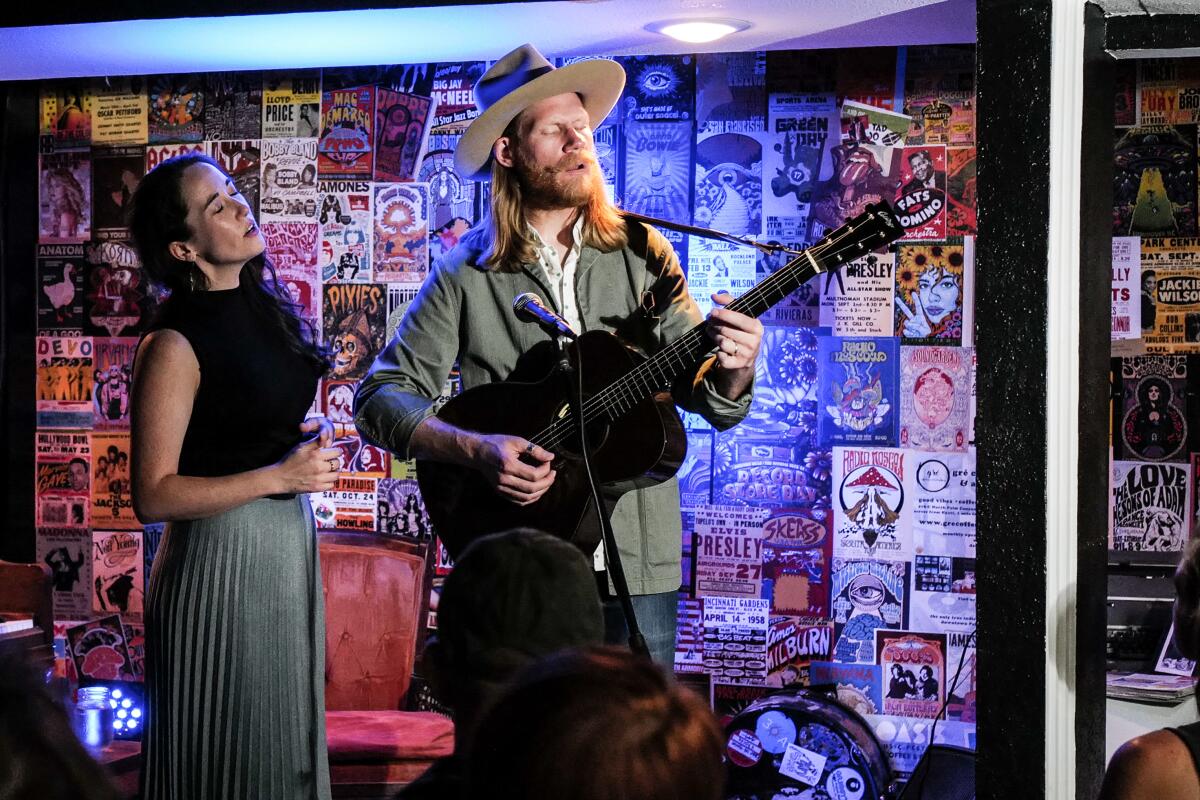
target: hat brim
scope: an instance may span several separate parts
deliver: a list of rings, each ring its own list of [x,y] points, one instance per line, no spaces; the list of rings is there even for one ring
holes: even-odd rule
[[[485,180],[489,178],[493,145],[514,118],[527,107],[544,99],[567,93],[579,94],[593,128],[602,122],[619,100],[625,84],[625,71],[617,62],[605,59],[595,59],[570,64],[542,75],[504,96],[473,121],[461,137],[455,152],[455,166],[460,175],[472,180]]]

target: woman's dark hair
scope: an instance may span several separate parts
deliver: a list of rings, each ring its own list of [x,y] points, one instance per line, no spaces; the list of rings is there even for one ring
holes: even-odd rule
[[[530,667],[484,716],[467,758],[470,796],[485,796],[500,800],[556,800],[567,797],[577,800],[719,800],[724,794],[723,736],[715,719],[699,696],[681,687],[651,662],[620,649],[596,647],[554,655]]]
[[[196,264],[174,258],[169,251],[170,243],[189,239],[193,233],[187,223],[188,208],[182,192],[183,175],[188,168],[197,164],[208,164],[228,175],[212,158],[198,153],[188,153],[164,161],[146,175],[133,193],[129,224],[141,264],[151,280],[177,296],[210,288],[207,277]],[[292,350],[323,370],[328,364],[327,350],[320,345],[313,325],[301,316],[300,309],[280,282],[273,265],[264,252],[246,262],[240,274],[240,284],[250,289],[248,296],[253,309],[276,325]]]

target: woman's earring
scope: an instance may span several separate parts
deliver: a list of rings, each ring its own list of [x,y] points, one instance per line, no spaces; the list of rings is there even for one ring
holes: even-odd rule
[[[196,282],[195,277],[195,269],[194,265],[189,268],[188,275],[189,288],[191,291],[195,291],[195,286]]]

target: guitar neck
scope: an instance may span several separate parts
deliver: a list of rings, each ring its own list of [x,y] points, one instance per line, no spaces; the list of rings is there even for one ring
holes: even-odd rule
[[[610,418],[614,418],[641,400],[671,386],[680,375],[693,368],[700,359],[714,347],[705,322],[698,325],[603,390],[597,397],[608,397],[611,404]],[[809,249],[728,305],[729,309],[757,318],[798,288],[812,277],[829,269]]]

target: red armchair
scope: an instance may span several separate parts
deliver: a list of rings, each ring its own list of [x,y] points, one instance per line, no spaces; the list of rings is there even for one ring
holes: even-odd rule
[[[320,533],[320,552],[326,616],[326,719],[331,778],[335,797],[385,797],[423,773],[434,759],[452,753],[454,737],[453,722],[435,713],[401,711],[409,687],[429,599],[429,547],[371,534],[334,531]]]

